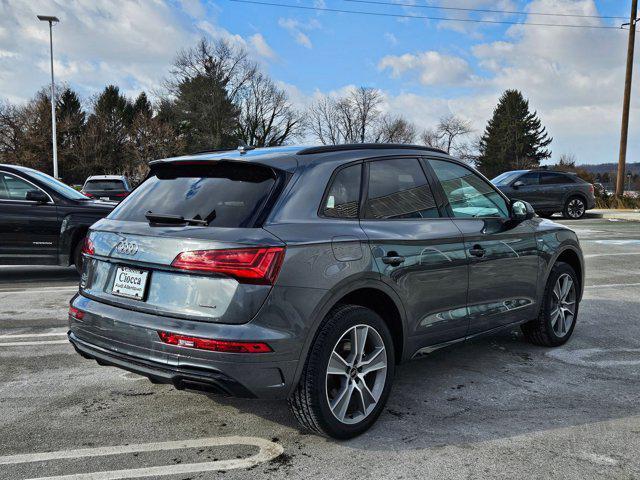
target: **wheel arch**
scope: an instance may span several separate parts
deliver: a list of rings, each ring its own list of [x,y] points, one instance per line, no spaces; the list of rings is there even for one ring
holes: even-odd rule
[[[580,251],[570,246],[567,246],[558,252],[549,263],[545,277],[545,286],[552,269],[557,262],[563,262],[569,264],[575,272],[580,282],[579,289],[579,299],[581,299],[584,291],[584,263],[582,255]]]

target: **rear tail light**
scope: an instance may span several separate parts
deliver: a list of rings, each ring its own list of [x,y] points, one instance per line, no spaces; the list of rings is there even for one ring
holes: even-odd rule
[[[118,193],[120,194],[116,194],[113,196],[118,197],[125,197],[129,194],[127,193]]]
[[[158,335],[163,343],[182,347],[229,353],[266,353],[274,351],[266,343],[258,342],[246,342],[219,340],[188,336],[162,331],[157,331]]]
[[[92,194],[85,192],[80,192],[84,195],[89,198],[93,198],[94,196]]]
[[[593,184],[590,184],[589,187],[590,193],[592,193],[593,194],[595,190],[595,188]]]
[[[242,283],[273,285],[279,273],[285,253],[285,247],[259,247],[253,248],[210,250],[186,251],[179,254],[172,262],[173,267],[184,270],[199,271],[225,274],[230,276]]]
[[[88,255],[93,255],[95,254],[95,250],[93,242],[88,238],[90,237],[85,237],[84,241],[83,239],[82,253]]]
[[[82,320],[84,317],[84,312],[75,307],[74,308],[71,304],[69,307],[69,313],[68,311],[69,316],[73,318],[78,320]]]

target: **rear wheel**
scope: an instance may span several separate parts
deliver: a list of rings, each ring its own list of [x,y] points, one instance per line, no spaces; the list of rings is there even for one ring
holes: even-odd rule
[[[579,281],[575,272],[571,266],[563,262],[557,262],[552,269],[545,290],[542,307],[538,318],[522,325],[521,329],[526,339],[532,343],[543,346],[555,347],[566,343],[573,333],[577,319],[579,303],[578,297],[579,287]]]
[[[583,217],[586,211],[586,203],[581,197],[575,196],[569,198],[566,202],[563,211],[563,217],[570,219],[579,219]]]
[[[370,428],[382,411],[389,395],[394,373],[394,351],[392,337],[384,321],[374,312],[361,306],[343,305],[332,310],[321,327],[308,356],[301,379],[289,402],[292,411],[300,423],[306,428],[323,435],[344,439],[355,437]]]
[[[74,248],[73,253],[73,259],[75,267],[79,275],[83,274],[82,273],[83,265],[83,260],[82,251],[84,240],[83,236],[78,242]]]

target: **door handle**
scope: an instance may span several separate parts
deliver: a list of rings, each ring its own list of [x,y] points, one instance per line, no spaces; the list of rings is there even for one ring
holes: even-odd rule
[[[470,255],[477,257],[482,257],[486,254],[484,249],[481,245],[477,244],[470,249],[469,250]]]
[[[387,253],[387,256],[382,257],[382,262],[387,265],[395,266],[399,266],[401,264],[405,261],[405,257],[398,255],[396,251],[392,251]]]

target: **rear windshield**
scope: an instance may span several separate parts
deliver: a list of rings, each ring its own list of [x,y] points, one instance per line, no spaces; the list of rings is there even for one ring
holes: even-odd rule
[[[122,203],[109,215],[109,219],[129,221],[149,222],[145,215],[148,211],[158,215],[169,215],[180,216],[186,219],[204,219],[213,227],[252,227],[262,210],[276,183],[276,173],[267,167],[229,162],[218,162],[201,165],[184,165],[168,164],[155,166],[149,177]]]
[[[124,183],[120,180],[91,180],[87,181],[84,188],[94,190],[124,190]]]

